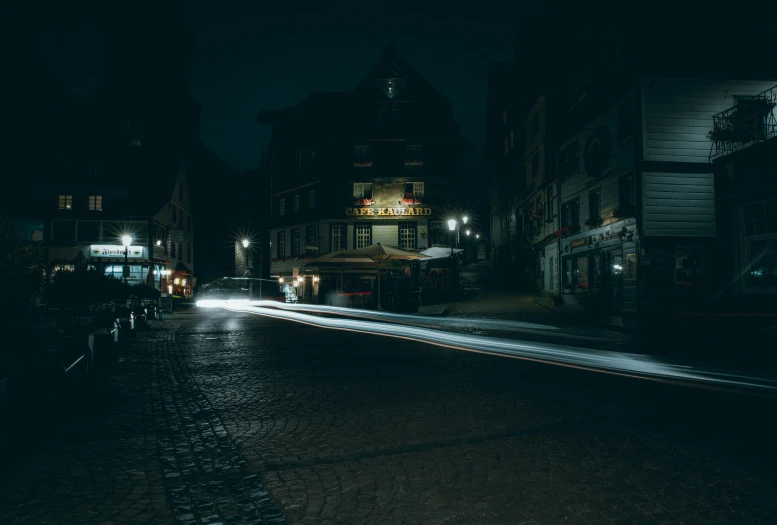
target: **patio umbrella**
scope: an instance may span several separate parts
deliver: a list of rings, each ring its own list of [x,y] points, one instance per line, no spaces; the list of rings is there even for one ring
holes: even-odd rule
[[[353,259],[370,260],[378,266],[378,285],[377,289],[378,297],[378,309],[381,310],[381,299],[380,286],[381,282],[380,275],[380,268],[382,264],[388,260],[412,260],[429,258],[428,256],[416,251],[407,250],[391,246],[385,246],[380,243],[345,252],[338,255],[334,255],[331,259]]]
[[[334,268],[340,271],[340,293],[342,293],[343,285],[343,273],[348,269],[371,266],[370,261],[362,257],[349,257],[347,250],[339,250],[319,257],[302,266],[303,269],[318,268]]]

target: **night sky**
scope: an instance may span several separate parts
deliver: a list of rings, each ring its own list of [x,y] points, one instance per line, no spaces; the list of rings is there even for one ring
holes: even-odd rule
[[[260,109],[278,109],[294,105],[312,92],[351,90],[376,66],[385,45],[393,42],[402,54],[451,102],[464,137],[473,145],[468,161],[471,168],[480,165],[485,125],[487,61],[506,60],[512,57],[506,24],[472,21],[459,17],[433,21],[428,15],[387,16],[379,9],[357,12],[341,9],[330,9],[299,16],[243,17],[236,23],[215,25],[199,30],[197,36],[198,57],[194,61],[192,88],[194,96],[203,104],[202,123],[202,140],[233,166],[240,169],[256,167],[260,148],[269,140],[270,126],[256,124],[255,115]]]
[[[464,137],[472,145],[468,157],[468,167],[475,168],[481,164],[484,138],[488,62],[512,58],[510,18],[473,20],[472,15],[436,14],[408,12],[401,2],[393,3],[388,14],[380,1],[331,8],[319,3],[307,11],[283,14],[192,11],[177,19],[194,33],[191,92],[202,103],[201,134],[202,141],[232,166],[241,170],[257,167],[261,150],[269,141],[270,127],[256,123],[256,112],[265,109],[278,109],[294,105],[312,92],[351,90],[377,65],[384,47],[391,43],[451,102]],[[104,43],[122,24],[123,17],[95,11],[67,11],[49,17],[41,37],[58,82],[73,92],[85,95],[99,80],[99,69],[110,62]],[[122,30],[141,45],[152,39],[141,28],[128,33],[125,21]]]

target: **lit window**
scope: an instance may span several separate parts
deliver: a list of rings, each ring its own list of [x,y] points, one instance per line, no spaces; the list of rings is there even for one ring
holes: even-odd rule
[[[309,208],[315,208],[315,190],[310,190],[308,196],[308,200]]]
[[[373,187],[372,183],[354,183],[354,192],[353,194],[354,198],[360,198],[371,199]]]
[[[356,249],[366,247],[371,245],[371,225],[367,224],[357,224],[355,229],[356,241]]]
[[[141,139],[138,137],[134,137],[130,139],[130,146],[134,147],[138,147],[141,146]]]
[[[279,201],[279,215],[284,216],[285,214],[285,198],[281,198]]]
[[[295,195],[293,198],[293,211],[295,212],[299,212],[300,207],[300,200],[299,195]]]
[[[89,195],[88,200],[88,210],[93,211],[102,211],[102,195]]]
[[[58,210],[72,210],[72,195],[58,195]]]

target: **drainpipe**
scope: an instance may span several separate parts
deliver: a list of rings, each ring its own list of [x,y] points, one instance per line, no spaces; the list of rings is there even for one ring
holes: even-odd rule
[[[558,294],[561,298],[563,291],[563,266],[562,257],[563,253],[562,248],[562,237],[558,234],[558,258],[557,256],[558,264]],[[557,213],[559,230],[561,227],[561,221],[562,199],[561,191],[562,187],[561,180],[559,177],[556,182],[557,188]]]

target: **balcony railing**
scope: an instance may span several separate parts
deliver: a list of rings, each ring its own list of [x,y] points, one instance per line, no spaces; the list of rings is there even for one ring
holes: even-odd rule
[[[775,106],[777,106],[777,86],[746,99],[739,100],[737,105],[713,116],[713,128],[708,137],[712,143],[709,156],[710,160],[717,157],[733,153],[777,136],[777,121],[775,117]]]

